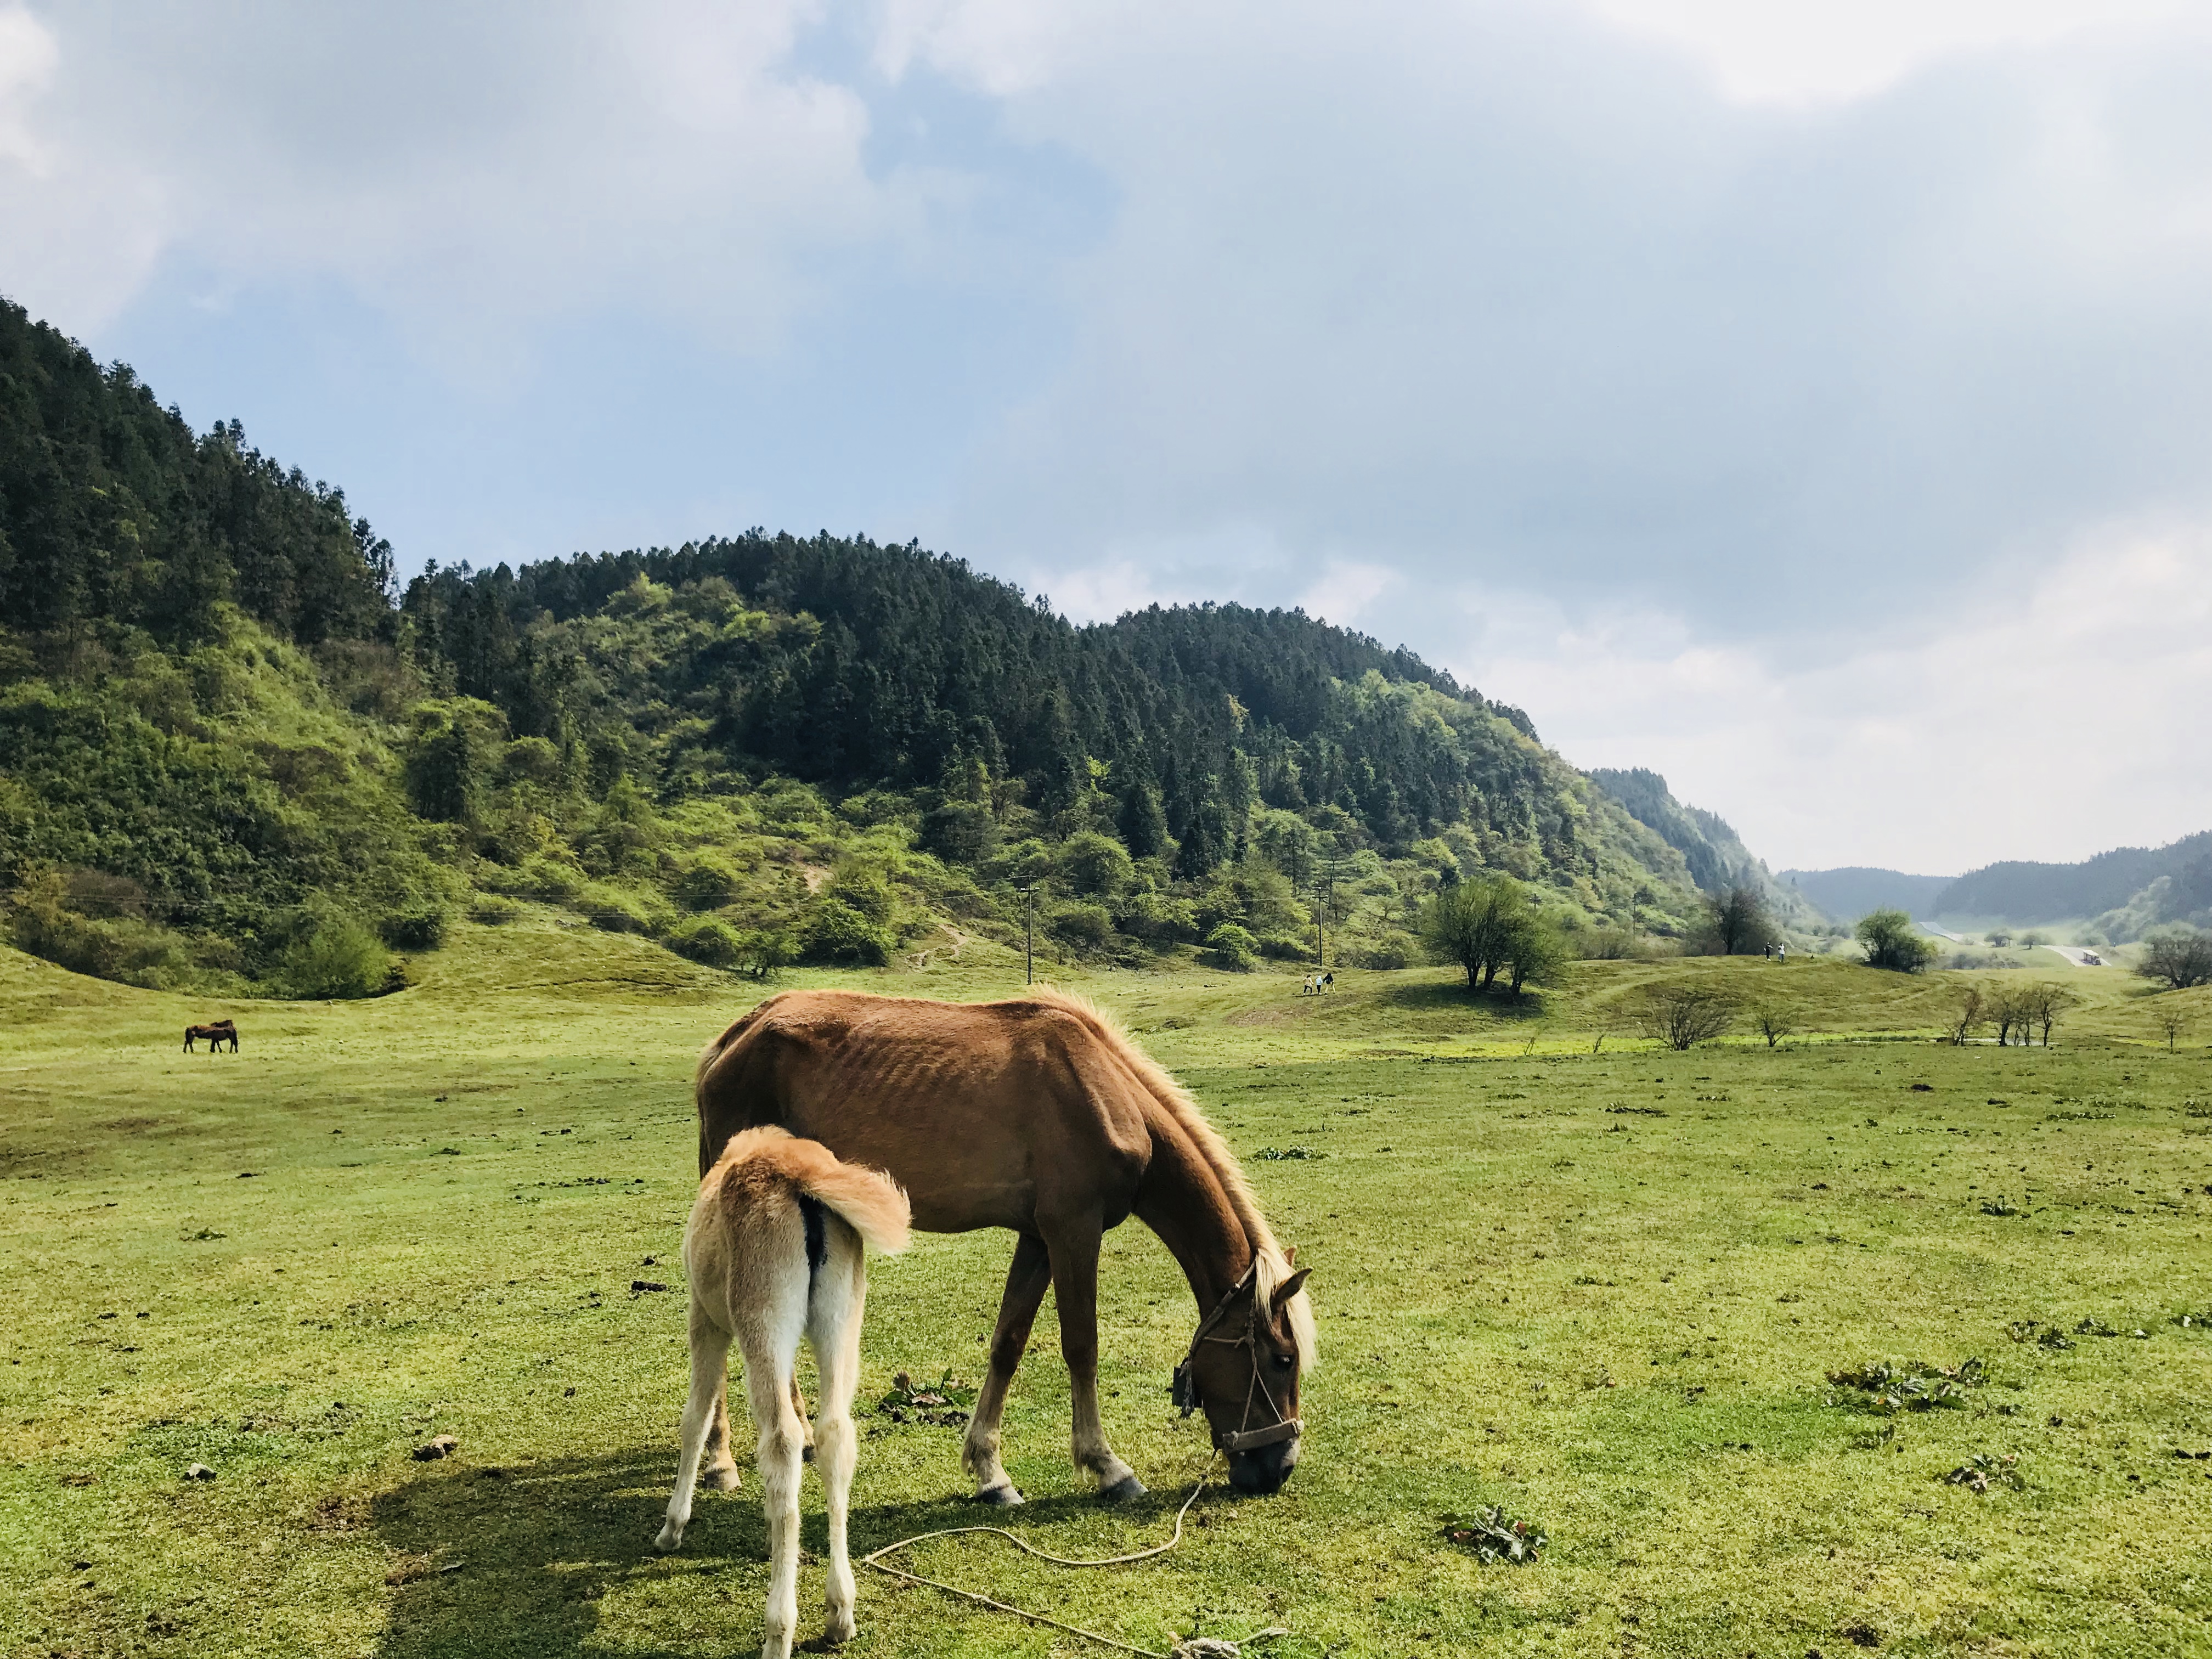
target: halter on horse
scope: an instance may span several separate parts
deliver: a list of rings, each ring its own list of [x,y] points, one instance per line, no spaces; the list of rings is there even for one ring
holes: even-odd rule
[[[1303,1421],[1285,1413],[1266,1378],[1268,1360],[1279,1358],[1261,1335],[1266,1327],[1256,1293],[1256,1261],[1198,1326],[1185,1356],[1174,1370],[1170,1389],[1171,1402],[1186,1419],[1203,1405],[1195,1370],[1201,1345],[1213,1343],[1248,1349],[1252,1370],[1237,1428],[1227,1431],[1212,1424],[1213,1445],[1230,1456],[1232,1483],[1246,1490],[1270,1492],[1280,1486],[1295,1463]],[[1243,1331],[1235,1336],[1216,1334],[1241,1296],[1249,1297]],[[1250,1425],[1257,1400],[1264,1400],[1273,1421],[1255,1428]],[[1304,1272],[1295,1274],[1285,1294],[1294,1294]],[[1274,1447],[1285,1447],[1262,1459],[1253,1455]]]

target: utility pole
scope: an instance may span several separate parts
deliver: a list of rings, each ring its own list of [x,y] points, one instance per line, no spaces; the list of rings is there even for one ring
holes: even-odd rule
[[[1033,883],[1017,888],[1024,898],[1024,938],[1025,986],[1034,984],[1033,930],[1035,886]]]

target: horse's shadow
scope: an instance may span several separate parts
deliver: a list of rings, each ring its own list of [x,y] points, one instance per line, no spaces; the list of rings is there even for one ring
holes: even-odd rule
[[[434,1659],[510,1654],[539,1659],[603,1650],[601,1601],[613,1594],[623,1599],[623,1651],[643,1659],[694,1659],[702,1639],[741,1650],[759,1638],[768,1545],[756,1474],[747,1466],[741,1492],[700,1494],[681,1551],[664,1557],[651,1544],[666,1505],[673,1455],[640,1449],[600,1456],[537,1462],[499,1473],[442,1462],[373,1500],[370,1523],[394,1555],[391,1610],[377,1652],[380,1659]],[[848,1530],[854,1557],[915,1534],[960,1526],[1005,1523],[1010,1512],[979,1506],[951,1490],[939,1500],[854,1506]],[[1015,1524],[1048,1522],[1097,1508],[1094,1496],[1075,1492],[1039,1498],[1011,1513]],[[819,1486],[810,1478],[803,1501],[802,1547],[817,1561],[827,1552]],[[671,1582],[702,1574],[724,1577],[711,1593],[712,1630],[702,1628],[700,1598]],[[819,1611],[805,1599],[819,1594],[818,1567],[802,1577],[801,1631]],[[1153,1493],[1124,1508],[1139,1517],[1172,1501]]]

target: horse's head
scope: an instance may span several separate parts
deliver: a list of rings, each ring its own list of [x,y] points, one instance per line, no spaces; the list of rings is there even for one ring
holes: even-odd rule
[[[1301,1373],[1311,1353],[1310,1313],[1300,1297],[1309,1270],[1291,1271],[1288,1254],[1279,1261],[1263,1255],[1200,1324],[1173,1380],[1173,1401],[1185,1415],[1203,1409],[1216,1446],[1227,1455],[1231,1481],[1240,1490],[1264,1495],[1279,1490],[1298,1460],[1301,1425],[1298,1412]]]

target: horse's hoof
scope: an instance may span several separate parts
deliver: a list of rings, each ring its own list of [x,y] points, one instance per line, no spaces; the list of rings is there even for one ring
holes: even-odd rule
[[[741,1484],[739,1473],[734,1466],[707,1469],[702,1475],[699,1485],[706,1490],[720,1492],[737,1491]]]
[[[974,1501],[987,1505],[1005,1507],[1022,1504],[1024,1501],[1022,1496],[1009,1480],[979,1490],[975,1494]]]
[[[816,1461],[816,1445],[810,1440],[803,1445],[801,1451],[802,1462],[811,1464]]]
[[[1132,1473],[1109,1486],[1101,1487],[1097,1495],[1102,1503],[1118,1504],[1146,1494],[1148,1488]]]
[[[663,1553],[671,1553],[681,1547],[682,1530],[671,1525],[664,1526],[653,1540],[653,1547]]]

